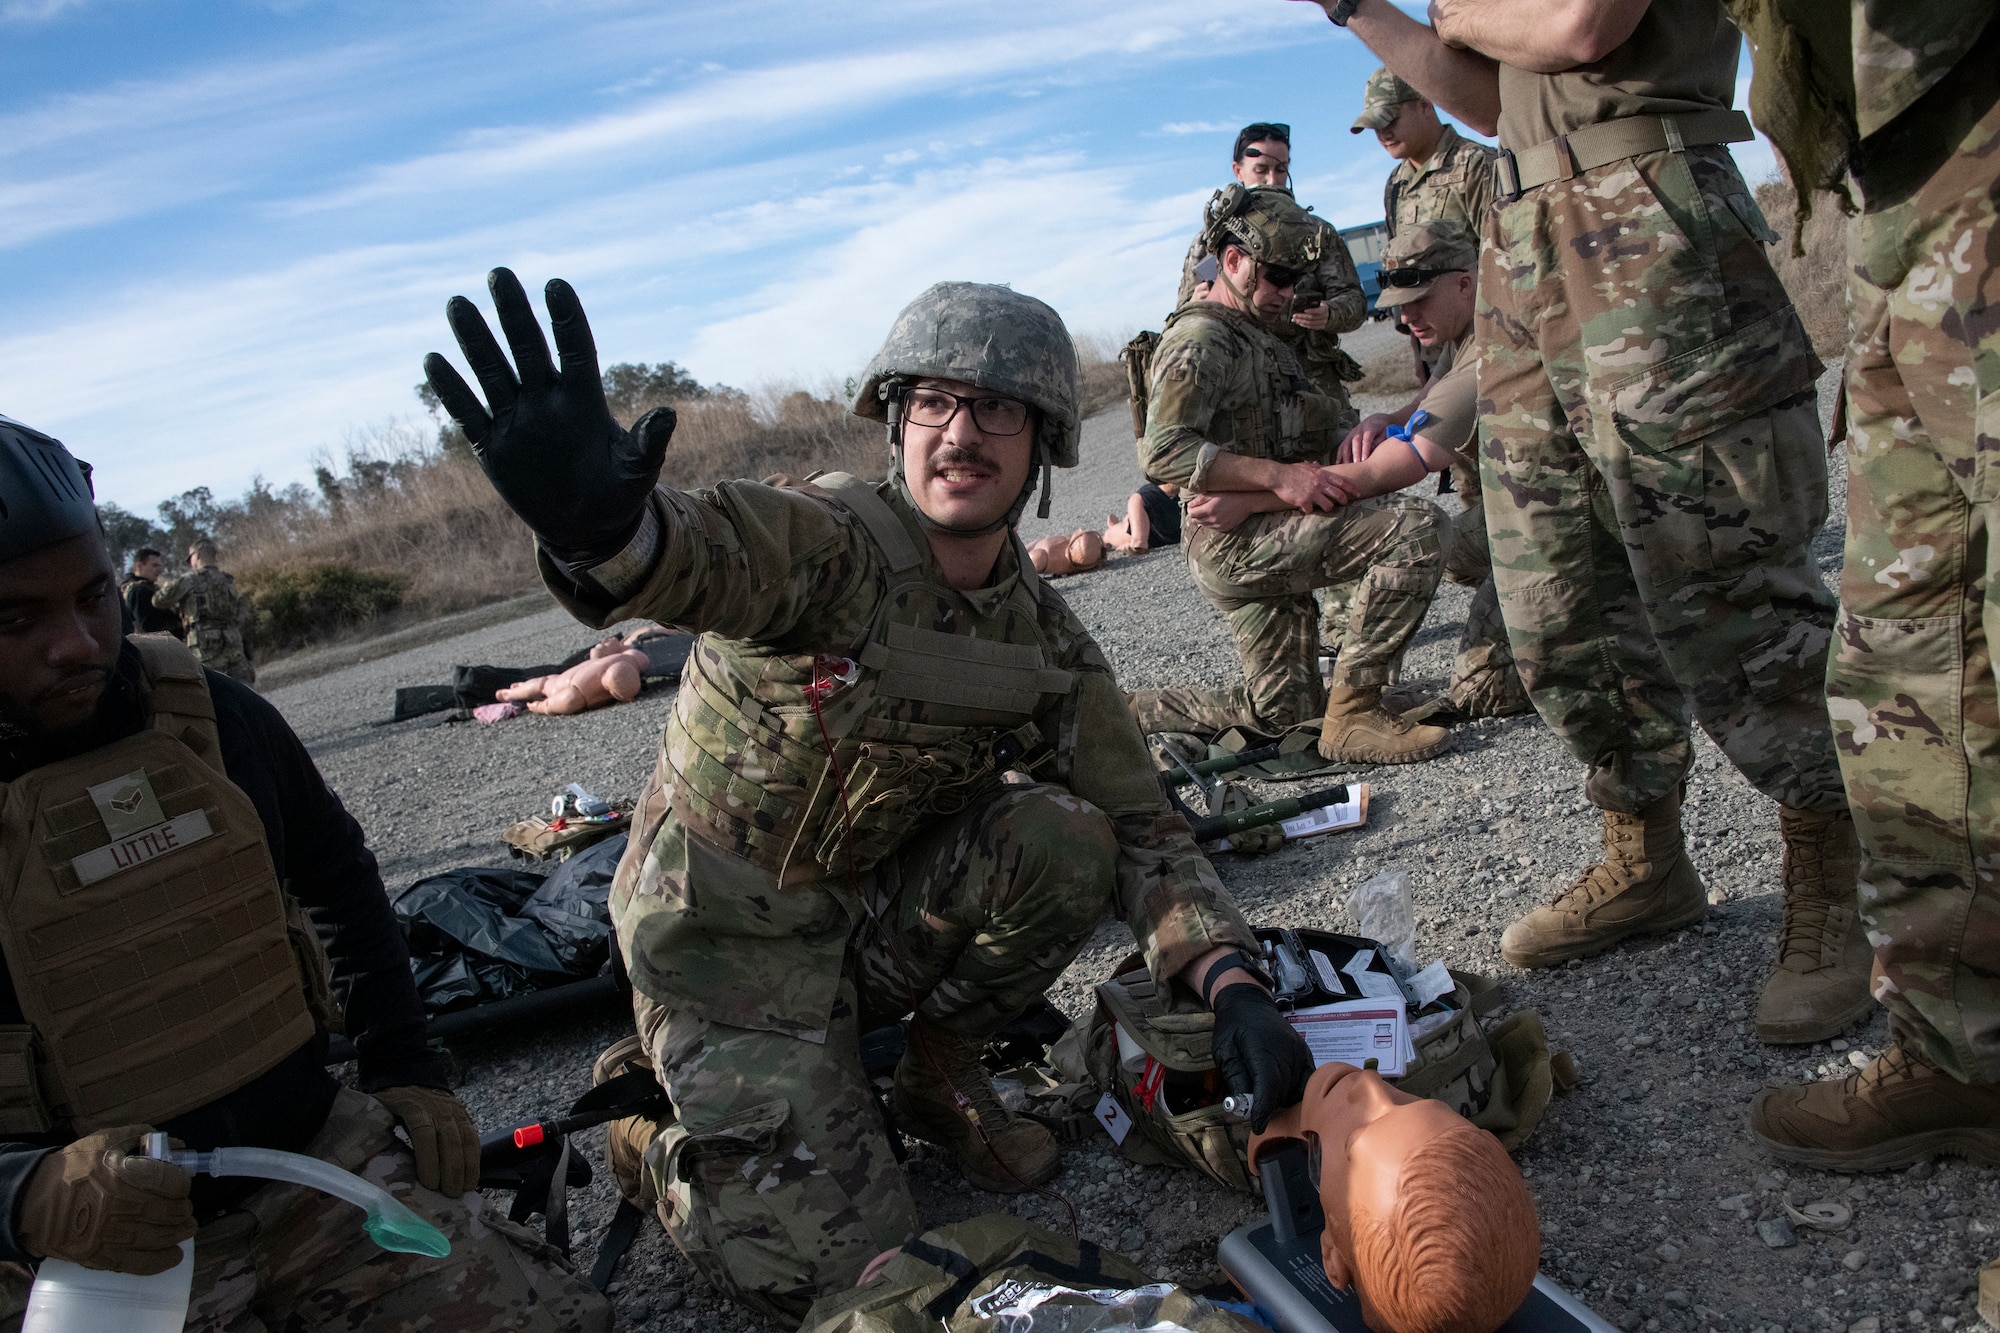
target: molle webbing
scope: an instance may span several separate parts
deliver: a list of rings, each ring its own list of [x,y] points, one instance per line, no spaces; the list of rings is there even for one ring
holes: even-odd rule
[[[1005,713],[1028,714],[1039,709],[1043,695],[1068,693],[1075,679],[1070,671],[1046,667],[1043,651],[1037,646],[1005,644],[890,623],[882,636],[862,649],[860,664],[880,671],[874,688],[883,696]]]
[[[231,1092],[274,1066],[314,1035],[301,965],[288,930],[286,907],[255,806],[223,773],[213,708],[201,670],[186,648],[163,636],[137,637],[153,726],[94,751],[33,770],[1,789],[0,937],[26,1022],[0,1049],[0,1128],[41,1124],[81,1134],[110,1124],[167,1120]],[[135,773],[164,821],[136,831],[117,825],[124,804],[99,805],[90,789]],[[97,858],[87,884],[76,872],[77,857]]]

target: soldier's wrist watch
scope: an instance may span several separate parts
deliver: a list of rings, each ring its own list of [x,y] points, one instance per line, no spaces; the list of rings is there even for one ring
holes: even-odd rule
[[[1336,0],[1335,4],[1326,11],[1331,21],[1338,26],[1346,27],[1358,7],[1359,0]]]

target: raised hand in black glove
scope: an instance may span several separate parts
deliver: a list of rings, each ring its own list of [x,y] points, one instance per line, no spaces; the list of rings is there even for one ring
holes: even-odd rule
[[[593,338],[576,293],[558,278],[544,288],[561,367],[558,371],[520,281],[508,268],[495,268],[487,280],[498,318],[513,355],[512,367],[474,303],[459,295],[447,302],[447,319],[485,396],[484,405],[444,356],[432,352],[424,358],[425,377],[447,412],[462,426],[488,479],[555,557],[572,567],[592,565],[622,551],[637,532],[676,422],[672,408],[657,408],[643,416],[629,433],[617,424],[606,405]]]
[[[1212,1053],[1232,1093],[1254,1095],[1250,1126],[1253,1132],[1263,1132],[1275,1110],[1299,1103],[1314,1069],[1313,1058],[1305,1042],[1262,987],[1245,981],[1220,988],[1210,1000],[1214,1015]]]

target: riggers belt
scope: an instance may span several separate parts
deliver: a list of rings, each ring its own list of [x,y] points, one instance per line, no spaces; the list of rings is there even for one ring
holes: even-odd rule
[[[214,711],[200,667],[186,648],[162,636],[136,637],[153,718],[149,729],[75,758],[40,767],[5,785],[0,811],[0,941],[27,1023],[0,1029],[0,1133],[87,1132],[119,1123],[158,1122],[203,1105],[270,1069],[313,1035],[315,1001],[330,1008],[317,942],[301,913],[289,913],[255,806],[224,774]]]
[[[999,785],[1003,771],[1032,768],[1047,747],[1030,719],[1071,688],[1072,673],[1047,666],[1045,644],[996,641],[940,631],[897,618],[927,583],[917,533],[866,483],[845,474],[827,474],[814,483],[858,516],[888,557],[894,582],[863,642],[786,653],[738,642],[727,653],[697,650],[689,658],[662,753],[673,811],[690,831],[780,877],[810,868],[809,878],[873,867],[927,820],[957,812]],[[846,790],[849,819],[842,821],[832,768],[807,691],[815,690]],[[1036,625],[1036,585],[1023,576],[1015,624]],[[907,721],[908,702],[921,702],[934,720],[942,708],[949,723]],[[837,680],[827,676],[826,654],[848,652]]]

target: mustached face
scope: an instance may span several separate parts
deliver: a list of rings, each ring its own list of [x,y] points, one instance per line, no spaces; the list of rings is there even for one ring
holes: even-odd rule
[[[59,731],[83,724],[94,712],[120,651],[122,627],[114,568],[100,538],[93,534],[68,539],[0,564],[0,715],[30,734]]]
[[[925,417],[931,419],[950,411],[950,418],[942,426],[918,424],[907,399],[902,430],[906,484],[917,505],[934,522],[945,528],[974,531],[1003,518],[1026,487],[1031,469],[1035,428],[1033,411],[1019,412],[1019,403],[962,381],[924,378],[908,392],[912,395],[927,395]],[[1010,435],[994,430],[1012,425],[1017,416],[1022,424]],[[945,395],[968,400],[945,405]]]

